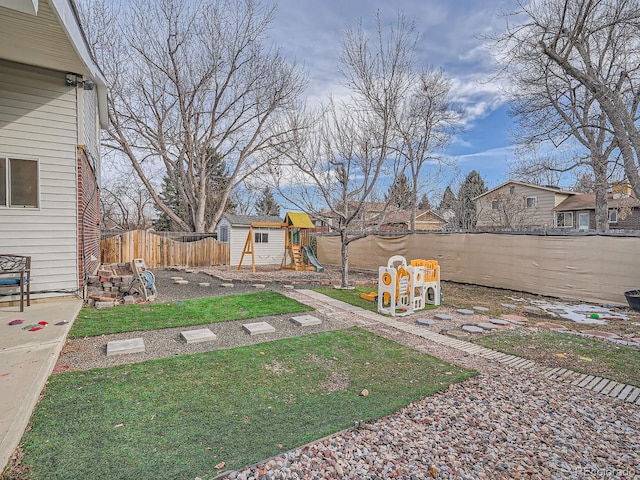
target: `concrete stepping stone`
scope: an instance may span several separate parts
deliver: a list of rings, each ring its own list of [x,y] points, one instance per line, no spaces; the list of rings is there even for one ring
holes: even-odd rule
[[[291,289],[291,290],[295,288],[294,285],[283,285],[283,288],[286,289]]]
[[[185,340],[187,344],[201,343],[216,340],[217,336],[208,328],[199,329],[181,332],[181,337]]]
[[[481,306],[475,306],[474,305],[473,310],[480,312],[488,312],[489,310],[489,308]]]
[[[563,326],[563,325],[551,323],[549,322],[543,322],[535,324],[538,327],[543,328],[551,330],[558,330],[562,331],[567,330],[567,327]]]
[[[264,289],[265,287],[265,285],[263,284],[253,284],[253,287],[257,289]]]
[[[502,306],[500,307],[511,309],[517,309],[517,305],[508,303],[503,303],[499,305]]]
[[[322,323],[321,319],[311,315],[302,315],[298,316],[291,317],[291,322],[298,326],[303,327],[315,325],[318,325]]]
[[[117,355],[145,352],[145,346],[144,342],[142,338],[134,338],[132,339],[121,340],[115,341],[111,341],[107,343],[107,356],[113,356]]]
[[[461,331],[452,330],[448,330],[450,331],[447,331],[447,335],[456,339],[461,340],[468,340],[470,336],[469,333]]]
[[[436,320],[452,320],[452,318],[450,315],[443,313],[437,313],[433,315]]]
[[[243,329],[250,335],[257,335],[275,332],[275,328],[271,325],[266,322],[254,322],[256,323],[243,324]]]
[[[526,310],[533,312],[539,312],[542,310],[539,308],[534,306],[530,306],[529,305],[522,307]]]
[[[170,280],[175,282],[175,281],[179,280],[183,280],[183,277],[170,277]]]
[[[181,285],[187,285],[189,282],[186,280],[177,280],[173,282],[176,284]]]
[[[494,324],[489,322],[481,322],[483,323],[478,323],[478,326],[485,330],[497,330],[498,328],[499,327]]]
[[[203,287],[209,287],[210,285],[210,283],[208,282],[200,282],[198,285],[198,286]]]
[[[510,322],[506,320],[493,318],[488,321],[492,323],[492,324],[504,326],[510,324]]]
[[[473,315],[476,313],[472,310],[464,309],[457,309],[456,312],[463,315]]]
[[[523,325],[527,323],[528,319],[525,317],[517,315],[501,315],[501,318],[515,324],[519,325]]]
[[[234,287],[234,284],[232,283],[222,283],[220,286],[223,288],[230,288]]]
[[[588,335],[604,338],[619,339],[623,338],[615,334],[608,332],[601,331],[595,330],[583,330],[581,333]]]
[[[436,324],[435,320],[422,318],[418,318],[415,322],[419,325],[426,326],[432,326]]]
[[[473,325],[465,325],[461,327],[462,330],[469,333],[483,333],[484,329],[480,327]]]

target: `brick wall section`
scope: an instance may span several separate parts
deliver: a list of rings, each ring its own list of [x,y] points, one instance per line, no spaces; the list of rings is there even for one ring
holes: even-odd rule
[[[96,272],[100,262],[100,214],[99,191],[95,175],[91,167],[84,150],[79,148],[77,152],[78,186],[78,220],[78,278],[80,291],[82,291],[86,283],[86,277]],[[93,254],[95,260],[90,260]]]
[[[627,215],[623,220],[619,215],[618,222],[614,224],[610,224],[610,229],[621,229],[636,230],[640,230],[640,208],[633,208]]]

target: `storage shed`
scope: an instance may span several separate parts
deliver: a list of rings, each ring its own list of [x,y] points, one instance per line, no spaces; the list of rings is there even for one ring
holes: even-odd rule
[[[224,214],[217,226],[217,235],[218,241],[229,242],[230,254],[230,265],[235,267],[239,264],[249,231],[252,223],[282,223],[282,218],[276,216],[246,215]],[[285,230],[280,227],[266,227],[258,226],[253,228],[254,257],[256,265],[280,265],[283,257],[285,241]]]

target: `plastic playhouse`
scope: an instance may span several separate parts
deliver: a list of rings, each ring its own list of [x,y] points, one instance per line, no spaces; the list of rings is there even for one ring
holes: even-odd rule
[[[378,288],[377,300],[379,312],[393,316],[407,315],[417,310],[424,309],[426,304],[440,305],[441,296],[440,275],[438,261],[417,259],[411,261],[409,266],[404,256],[396,255],[389,258],[386,266],[379,267]]]

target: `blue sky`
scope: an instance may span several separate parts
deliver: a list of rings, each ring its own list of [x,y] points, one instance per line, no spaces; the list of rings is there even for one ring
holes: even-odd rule
[[[453,81],[452,98],[466,107],[466,129],[456,136],[444,154],[457,161],[459,176],[463,178],[471,170],[478,170],[489,187],[495,186],[507,179],[507,161],[513,159],[508,132],[513,126],[497,80],[491,78],[496,69],[482,36],[502,31],[505,22],[500,13],[513,10],[517,3],[513,0],[385,0],[279,0],[277,14],[270,33],[274,40],[288,57],[294,57],[309,71],[310,83],[307,93],[311,102],[331,92],[339,94],[339,76],[338,68],[342,35],[347,25],[355,25],[358,19],[362,18],[365,28],[372,26],[375,12],[379,10],[384,23],[391,25],[396,19],[398,10],[415,23],[420,36],[417,54],[418,64],[442,67]]]

